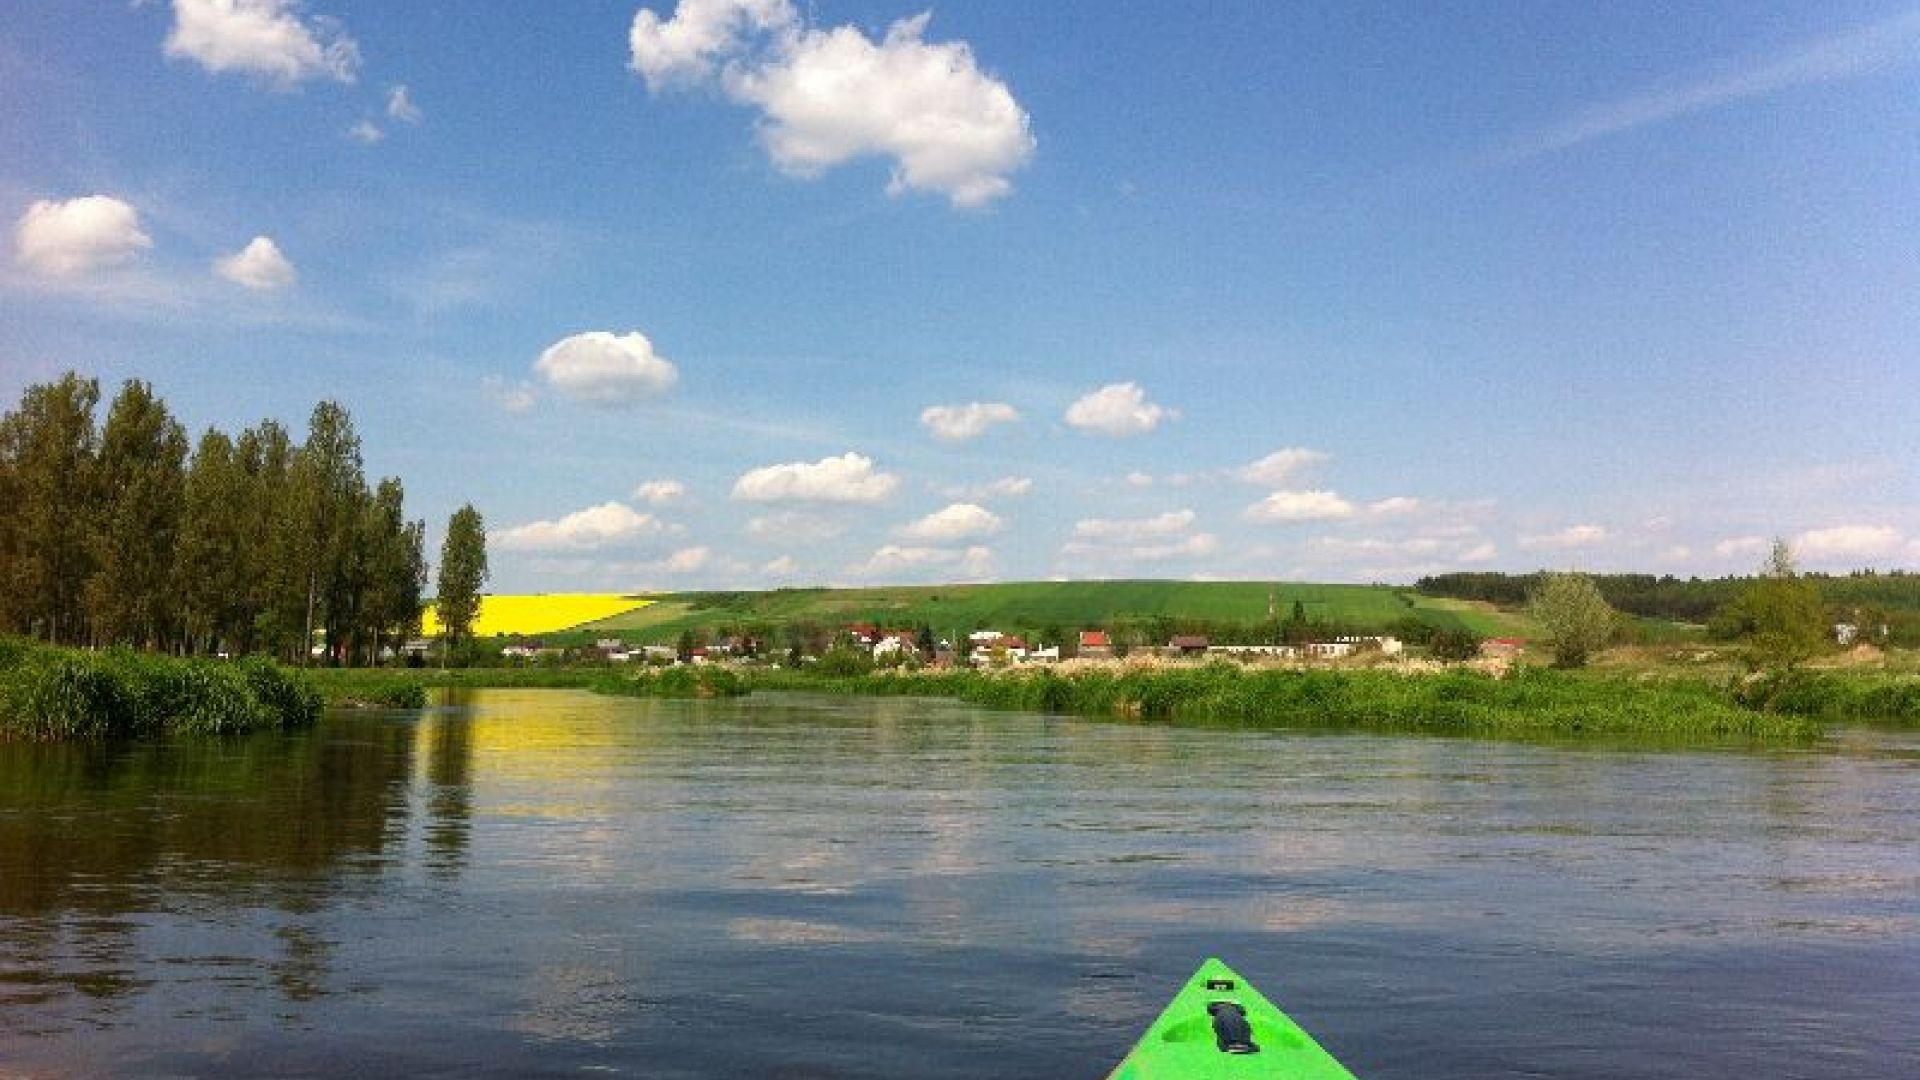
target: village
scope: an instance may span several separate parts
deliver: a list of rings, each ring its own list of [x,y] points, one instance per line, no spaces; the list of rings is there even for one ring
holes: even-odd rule
[[[1175,634],[1156,644],[1122,644],[1104,629],[1080,630],[1050,641],[988,628],[937,638],[925,628],[887,628],[871,622],[853,622],[838,630],[824,654],[852,655],[879,667],[913,667],[990,669],[1080,661],[1117,661],[1132,658],[1197,662],[1220,660],[1291,662],[1337,661],[1368,654],[1389,658],[1403,655],[1407,646],[1393,635],[1337,635],[1326,640],[1263,644],[1216,644],[1205,635]],[[774,666],[809,666],[822,657],[796,648],[773,649],[761,638],[733,633],[702,644],[688,634],[678,644],[638,643],[607,637],[586,645],[563,645],[528,639],[503,645],[499,656],[508,663],[637,663],[661,666],[729,663]],[[1502,639],[1485,643],[1494,648],[1518,648],[1519,640]]]

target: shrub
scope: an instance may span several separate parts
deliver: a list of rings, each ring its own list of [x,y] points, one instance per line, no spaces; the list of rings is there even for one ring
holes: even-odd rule
[[[1461,630],[1438,630],[1431,635],[1429,646],[1430,655],[1437,660],[1452,662],[1464,661],[1478,657],[1482,640],[1470,631]]]

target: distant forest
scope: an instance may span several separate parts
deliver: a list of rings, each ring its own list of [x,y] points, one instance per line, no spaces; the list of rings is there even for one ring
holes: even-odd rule
[[[1733,622],[1729,603],[1752,581],[1752,577],[1732,576],[1707,579],[1641,574],[1590,574],[1608,603],[1620,611],[1647,618],[1706,625],[1710,636],[1729,639],[1740,635],[1742,628]],[[1903,644],[1920,644],[1920,574],[1863,570],[1841,575],[1805,574],[1817,587],[1835,622],[1850,622],[1862,628],[1862,639]],[[1506,607],[1521,607],[1543,574],[1539,573],[1458,572],[1421,577],[1415,587],[1425,595],[1487,602]]]
[[[370,487],[364,475],[359,440],[346,410],[334,402],[318,403],[300,444],[277,422],[268,419],[233,436],[209,427],[190,449],[187,432],[146,382],[127,381],[98,423],[99,383],[70,373],[53,382],[29,386],[14,410],[0,414],[0,631],[71,645],[127,645],[179,653],[261,653],[305,661],[311,644],[324,640],[334,662],[364,659],[418,631],[426,571],[423,522],[406,518],[402,481],[391,476]]]

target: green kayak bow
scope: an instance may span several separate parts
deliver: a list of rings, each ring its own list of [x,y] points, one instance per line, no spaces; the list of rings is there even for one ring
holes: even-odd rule
[[[1353,1075],[1315,1041],[1312,1037],[1220,960],[1208,958],[1148,1029],[1124,1061],[1110,1075],[1109,1080],[1238,1080],[1245,1077],[1273,1080],[1354,1080]]]

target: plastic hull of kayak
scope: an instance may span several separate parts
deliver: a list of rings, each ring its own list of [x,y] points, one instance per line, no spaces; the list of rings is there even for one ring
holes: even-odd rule
[[[1182,988],[1111,1075],[1108,1080],[1240,1080],[1247,1077],[1268,1080],[1356,1080],[1351,1074],[1304,1030],[1221,961],[1209,958]]]

